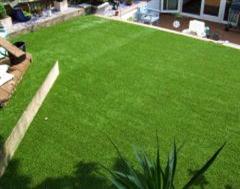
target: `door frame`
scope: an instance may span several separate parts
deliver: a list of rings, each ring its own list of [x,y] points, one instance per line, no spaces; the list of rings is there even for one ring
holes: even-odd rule
[[[220,0],[220,2],[219,15],[217,17],[205,14],[204,13],[204,6],[205,0],[202,0],[200,10],[200,15],[190,14],[192,13],[186,13],[182,11],[183,5],[183,0],[179,0],[179,4],[178,2],[179,8],[179,12],[181,15],[190,17],[198,19],[206,20],[219,23],[226,23],[228,22],[224,21],[224,16],[226,5],[227,0],[226,2],[226,0]],[[164,0],[162,0],[162,6]]]
[[[161,12],[164,13],[179,13],[180,11],[180,2],[183,0],[177,0],[178,2],[178,6],[176,10],[165,10],[163,9],[164,5],[164,0],[161,0]]]

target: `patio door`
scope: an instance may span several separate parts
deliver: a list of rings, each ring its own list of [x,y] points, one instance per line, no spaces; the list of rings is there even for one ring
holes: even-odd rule
[[[208,20],[215,21],[220,21],[220,17],[222,16],[221,11],[222,13],[222,4],[223,0],[203,0],[203,18]]]
[[[181,0],[181,12],[183,15],[190,16],[196,18],[212,21],[217,22],[222,22],[224,14],[225,4],[226,6],[226,0]]]
[[[161,12],[170,13],[175,13],[179,12],[179,0],[161,0]]]

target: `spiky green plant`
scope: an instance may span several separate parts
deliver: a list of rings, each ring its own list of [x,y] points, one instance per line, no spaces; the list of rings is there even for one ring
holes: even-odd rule
[[[139,172],[133,168],[127,160],[123,156],[120,152],[117,146],[113,143],[111,139],[110,140],[115,148],[117,152],[120,159],[125,166],[126,170],[124,172],[118,171],[113,171],[103,166],[111,175],[110,180],[114,186],[118,189],[174,189],[174,181],[177,163],[177,150],[175,142],[171,151],[168,157],[167,163],[165,168],[163,169],[160,159],[160,149],[158,140],[157,136],[157,143],[156,160],[151,160],[145,152],[141,151],[137,151],[136,154],[137,161],[141,168],[141,172]],[[211,157],[192,177],[181,189],[187,189],[191,187],[208,169],[213,163],[225,145],[224,143]]]

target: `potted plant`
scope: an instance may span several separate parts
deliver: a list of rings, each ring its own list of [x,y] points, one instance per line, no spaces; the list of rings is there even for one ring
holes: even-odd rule
[[[11,30],[12,26],[12,21],[11,17],[8,16],[6,12],[6,10],[3,3],[0,2],[0,25],[2,25],[7,31]]]
[[[59,11],[63,11],[67,9],[68,7],[68,1],[66,0],[55,0],[54,3],[54,8]]]

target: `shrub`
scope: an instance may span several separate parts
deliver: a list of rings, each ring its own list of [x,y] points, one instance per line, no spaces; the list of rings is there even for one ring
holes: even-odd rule
[[[174,182],[177,163],[177,151],[175,141],[171,152],[168,157],[167,163],[164,169],[160,161],[160,150],[158,142],[158,136],[157,138],[157,142],[156,159],[152,161],[147,154],[142,151],[137,151],[136,154],[137,162],[141,168],[141,172],[136,171],[130,164],[122,155],[116,145],[111,141],[115,148],[118,154],[120,159],[124,165],[125,171],[113,171],[103,166],[111,175],[110,180],[113,185],[118,189],[174,189]],[[216,158],[223,148],[225,144],[224,143],[213,155],[202,167],[202,168],[195,172],[191,179],[181,188],[188,189],[198,181],[213,163]]]
[[[0,19],[2,19],[6,17],[7,16],[5,8],[3,4],[3,3],[0,2]]]

